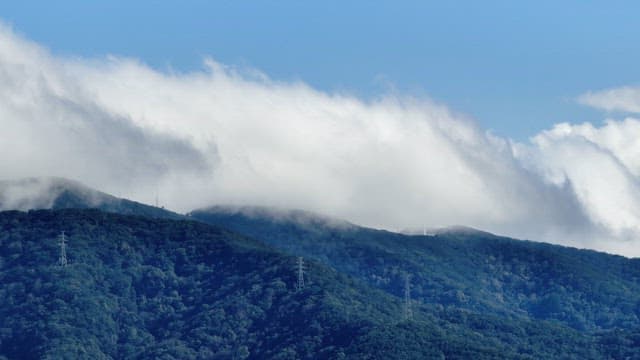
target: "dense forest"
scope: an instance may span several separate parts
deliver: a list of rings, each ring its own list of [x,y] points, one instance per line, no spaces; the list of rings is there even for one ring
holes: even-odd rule
[[[106,194],[64,179],[33,180],[0,184],[0,209],[39,207],[53,210],[0,212],[0,359],[318,359],[539,359],[543,358],[610,359],[640,358],[639,293],[639,260],[595,252],[506,238],[472,230],[451,230],[432,236],[410,236],[371,229],[305,212],[254,208],[216,207],[183,215]],[[20,202],[1,188],[15,185],[42,188],[40,193]],[[60,232],[67,233],[69,265],[58,265]],[[305,257],[305,289],[296,289],[296,257]],[[404,317],[404,277],[409,277],[412,317]]]
[[[514,318],[556,321],[580,331],[594,331],[614,329],[632,329],[640,327],[640,259],[632,259],[591,251],[507,238],[472,230],[449,231],[433,236],[411,236],[365,228],[300,211],[276,211],[260,208],[235,208],[215,207],[207,210],[194,211],[190,214],[192,218],[219,225],[260,240],[282,250],[307,256],[361,280],[367,284],[398,296],[402,295],[402,276],[407,271],[412,277],[412,295],[422,303]]]
[[[561,323],[476,312],[417,299],[412,304],[413,316],[407,320],[402,317],[402,298],[318,261],[306,261],[306,287],[296,290],[295,256],[225,229],[195,221],[162,219],[78,209],[0,212],[0,358],[17,359],[215,359],[304,359],[316,358],[379,359],[520,359],[563,358],[588,359],[638,357],[639,333],[632,328],[593,332],[579,331]],[[69,265],[59,266],[59,233],[67,233]]]

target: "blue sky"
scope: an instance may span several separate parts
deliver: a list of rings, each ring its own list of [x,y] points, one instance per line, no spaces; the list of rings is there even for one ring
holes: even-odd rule
[[[57,54],[80,56],[100,56],[108,53],[135,57],[157,68],[187,71],[201,68],[204,55],[226,64],[254,67],[279,80],[301,80],[321,90],[349,92],[362,97],[373,97],[394,88],[403,93],[426,95],[474,118],[484,127],[500,135],[522,140],[558,122],[599,122],[604,115],[575,103],[575,97],[587,91],[638,83],[640,78],[639,22],[640,4],[629,1],[537,1],[533,2],[497,1],[434,2],[426,1],[329,1],[315,2],[293,1],[62,1],[48,2],[24,0],[17,2],[3,2],[0,6],[0,17],[25,36],[47,47]]]

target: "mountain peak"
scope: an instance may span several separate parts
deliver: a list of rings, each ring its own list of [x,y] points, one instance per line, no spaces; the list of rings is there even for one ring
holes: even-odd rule
[[[496,236],[495,234],[482,230],[471,227],[460,225],[451,225],[453,226],[418,229],[416,228],[405,229],[398,232],[407,235],[427,235],[431,236],[438,235],[465,235],[488,236]]]
[[[433,235],[473,235],[492,236],[496,236],[496,235],[486,231],[481,230],[471,227],[460,225],[455,225],[447,227],[440,228],[433,231]]]
[[[195,210],[192,214],[200,213],[225,215],[241,215],[251,219],[263,219],[272,221],[278,223],[291,223],[302,226],[319,226],[335,228],[353,228],[355,225],[343,220],[338,219],[308,211],[296,209],[287,209],[274,207],[256,206],[222,205],[216,205],[211,207]]]
[[[21,179],[0,181],[0,210],[19,210],[24,211],[34,209],[44,209],[70,207],[97,207],[106,202],[111,202],[118,201],[118,199],[105,193],[92,189],[77,181],[58,177],[36,177]]]
[[[183,216],[170,211],[129,200],[116,197],[89,187],[77,181],[58,177],[39,177],[14,180],[0,181],[0,211],[11,210],[26,211],[40,209],[66,209],[73,208],[77,209],[92,208],[114,213],[146,216],[158,218],[185,219]]]

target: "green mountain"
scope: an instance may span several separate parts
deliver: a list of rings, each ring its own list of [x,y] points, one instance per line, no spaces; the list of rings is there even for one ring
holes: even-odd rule
[[[249,207],[214,207],[190,213],[192,218],[221,226],[265,242],[284,251],[314,259],[392,295],[401,296],[403,291],[403,278],[405,273],[411,274],[412,294],[417,301],[447,309],[451,308],[511,318],[555,321],[581,331],[593,331],[613,329],[632,329],[640,327],[640,259],[630,259],[598,252],[512,239],[463,228],[440,232],[433,236],[410,236],[366,228],[300,211],[288,211]]]
[[[596,334],[577,331],[560,324],[499,316],[417,303],[412,304],[413,318],[402,321],[402,299],[315,261],[306,261],[306,287],[296,290],[296,258],[256,241],[221,228],[193,221],[172,220],[108,213],[97,210],[66,210],[12,211],[0,212],[0,358],[17,359],[326,359],[531,359],[549,358],[588,359],[638,357],[638,333],[622,330]],[[60,267],[58,234],[66,232],[68,265]]]
[[[182,215],[160,208],[125,199],[115,197],[106,193],[90,188],[79,182],[63,178],[49,177],[29,178],[16,180],[0,181],[0,210],[19,210],[24,211],[36,209],[63,209],[74,208],[83,209],[94,208],[113,213],[148,216],[157,218],[178,219],[185,219]]]
[[[346,222],[302,211],[277,210],[254,207],[216,207],[192,212],[187,217],[162,209],[105,194],[69,180],[53,178],[0,182],[0,209],[53,209],[57,211],[0,212],[0,358],[139,358],[195,359],[224,358],[352,358],[356,359],[475,358],[538,358],[615,359],[640,358],[640,290],[640,260],[589,251],[505,238],[468,228],[452,228],[427,236],[411,236],[360,227]],[[57,266],[57,235],[64,230],[69,235],[69,267]],[[404,275],[410,275],[413,316],[409,322],[402,320]],[[302,291],[295,291],[295,256],[305,256],[307,287]]]

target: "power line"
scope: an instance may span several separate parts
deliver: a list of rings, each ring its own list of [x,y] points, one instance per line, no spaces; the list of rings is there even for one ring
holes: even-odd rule
[[[404,321],[408,321],[412,319],[413,315],[411,303],[410,281],[410,277],[409,274],[405,274],[404,281],[404,294],[403,315],[403,319]]]
[[[59,266],[64,267],[68,266],[68,261],[66,251],[66,242],[67,242],[64,231],[62,231],[62,232],[59,239],[60,239],[59,243],[60,249],[60,255],[58,261]]]
[[[305,286],[304,275],[304,262],[303,257],[298,257],[297,260],[297,277],[296,290],[298,291],[303,290]]]

